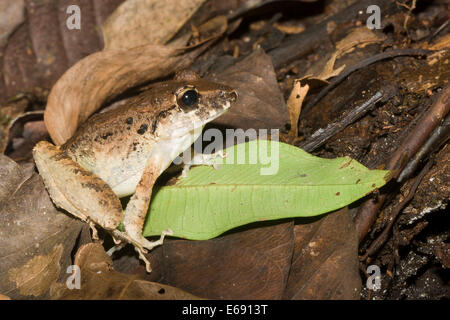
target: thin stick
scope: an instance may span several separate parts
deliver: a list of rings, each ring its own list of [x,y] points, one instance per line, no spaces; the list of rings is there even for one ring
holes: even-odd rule
[[[412,200],[419,185],[425,175],[431,167],[434,161],[429,161],[419,174],[414,180],[406,198],[400,203],[397,206],[393,211],[390,216],[389,222],[382,232],[375,241],[373,241],[369,248],[365,251],[367,252],[359,259],[362,261],[366,260],[370,256],[377,252],[387,240],[393,225],[397,217],[407,204]]]
[[[396,178],[409,160],[420,148],[425,142],[430,134],[440,123],[446,116],[450,110],[450,85],[447,85],[441,92],[438,98],[427,113],[425,113],[418,123],[409,133],[402,142],[392,157],[386,165],[386,169],[393,170],[393,177]],[[386,199],[386,194],[381,194],[376,200],[370,199],[365,202],[361,205],[355,218],[355,225],[360,242],[364,239],[376,218],[378,210],[383,204]]]
[[[321,146],[332,137],[343,130],[348,126],[372,110],[373,110],[376,104],[381,101],[386,101],[395,95],[396,90],[394,86],[389,86],[379,91],[368,100],[367,101],[351,110],[346,116],[339,120],[330,124],[324,129],[319,129],[299,146],[307,152],[311,152]]]
[[[414,156],[405,167],[402,171],[397,180],[400,183],[404,181],[415,172],[420,162],[424,159],[431,153],[435,150],[441,147],[450,137],[450,117],[448,114],[445,121],[438,127],[434,130],[428,139],[422,147]]]

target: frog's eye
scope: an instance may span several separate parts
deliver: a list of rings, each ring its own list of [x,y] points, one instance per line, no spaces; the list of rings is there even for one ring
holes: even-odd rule
[[[186,89],[180,92],[177,96],[178,103],[181,108],[184,109],[189,109],[193,107],[198,103],[199,99],[199,93],[193,88],[186,88]]]

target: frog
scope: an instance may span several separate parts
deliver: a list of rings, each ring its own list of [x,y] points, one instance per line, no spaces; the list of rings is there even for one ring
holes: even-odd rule
[[[149,86],[142,92],[117,108],[103,113],[96,113],[81,125],[73,136],[60,146],[56,146],[47,141],[40,141],[33,149],[33,157],[38,171],[51,198],[55,205],[89,224],[94,232],[92,237],[97,238],[96,226],[99,226],[111,234],[116,245],[128,243],[132,244],[145,264],[147,271],[151,271],[150,264],[144,254],[155,247],[162,244],[166,235],[173,235],[170,229],[163,231],[158,241],[150,241],[141,234],[150,204],[153,187],[157,179],[171,164],[175,158],[188,149],[200,135],[204,126],[226,112],[237,100],[237,91],[229,86],[203,79],[192,70],[184,70],[177,73],[173,79],[156,83]],[[131,196],[124,210],[119,198]],[[117,228],[122,222],[122,229]]]

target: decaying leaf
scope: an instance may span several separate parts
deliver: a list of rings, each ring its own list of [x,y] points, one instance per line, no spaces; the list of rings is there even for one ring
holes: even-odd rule
[[[167,239],[162,247],[151,251],[153,272],[149,276],[155,279],[161,278],[165,283],[190,292],[203,298],[214,299],[278,299],[282,297],[289,270],[293,244],[293,222],[284,223],[268,223],[259,225],[259,228],[241,229],[242,232],[236,232],[206,241],[195,241]]]
[[[321,58],[310,67],[301,78],[301,80],[307,79],[309,81],[316,80],[328,83],[327,80],[340,74],[346,66],[342,65],[335,70],[334,67],[336,60],[346,54],[354,50],[355,47],[363,47],[375,43],[381,42],[385,40],[385,36],[376,34],[366,27],[360,27],[354,29],[343,39],[336,44],[336,50],[332,53]]]
[[[348,210],[345,208],[340,211],[318,217],[295,219],[295,225],[291,222],[266,222],[251,226],[236,229],[229,233],[214,239],[203,241],[195,241],[166,239],[165,243],[151,252],[149,256],[152,262],[153,272],[147,276],[143,265],[127,272],[141,274],[150,280],[163,279],[164,283],[190,292],[203,298],[214,299],[359,299],[359,292],[361,288],[361,282],[359,274],[357,250],[358,244],[354,228]]]
[[[162,300],[175,299],[180,300],[187,299],[192,300],[198,298],[193,295],[173,287],[158,283],[145,281],[134,275],[129,275],[118,272],[113,269],[111,259],[106,253],[101,245],[97,243],[92,243],[81,246],[75,257],[74,264],[79,267],[80,285],[79,289],[75,290],[69,290],[65,283],[60,283],[52,288],[52,299],[81,299],[85,300],[102,299],[119,299]]]
[[[35,256],[25,263],[23,266],[10,269],[8,272],[8,280],[16,285],[20,294],[24,296],[31,296],[38,297],[43,295],[57,280],[59,276],[61,267],[60,262],[63,251],[62,245],[58,244],[46,255],[39,255]]]
[[[49,286],[57,280],[65,276],[66,267],[71,264],[71,252],[82,229],[87,227],[82,223],[56,210],[49,197],[39,176],[35,173],[32,166],[26,170],[20,167],[7,157],[0,154],[0,178],[1,184],[0,201],[0,292],[14,299],[47,298],[49,294]]]
[[[283,297],[285,299],[359,299],[359,293],[361,289],[361,280],[359,275],[358,242],[354,226],[348,210],[344,208],[312,223],[302,224],[302,220],[296,220],[300,223],[294,227],[294,248],[288,280]]]
[[[383,42],[386,38],[385,34],[375,33],[365,26],[363,26],[354,29],[344,38],[337,43],[336,46],[337,58],[353,50],[356,46],[363,47],[374,43]]]
[[[172,0],[161,1],[159,0],[128,0],[121,4],[105,22],[102,26],[106,50],[131,48],[148,44],[164,44],[173,37],[176,33],[196,11],[202,4],[206,0],[190,0],[186,1]]]

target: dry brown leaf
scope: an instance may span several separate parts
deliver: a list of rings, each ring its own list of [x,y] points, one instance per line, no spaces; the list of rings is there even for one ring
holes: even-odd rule
[[[382,42],[386,39],[385,35],[376,34],[366,27],[364,25],[363,27],[359,27],[352,30],[346,37],[339,41],[336,45],[336,52],[338,58],[343,55],[353,50],[357,46],[363,47],[375,43]]]
[[[332,56],[327,55],[320,59],[309,68],[305,74],[305,75],[298,79],[303,82],[307,82],[312,85],[314,82],[317,86],[317,83],[324,85],[330,84],[327,79],[339,75],[346,66],[343,65],[336,69],[334,69],[334,65],[336,61],[337,56],[339,52],[336,51],[330,55]]]
[[[255,225],[245,226],[214,239],[203,241],[197,241],[166,239],[165,243],[151,252],[148,256],[151,260],[153,272],[145,277],[150,280],[163,279],[164,283],[190,292],[204,298],[215,299],[359,299],[361,284],[359,272],[358,243],[353,223],[347,208],[318,217],[296,219],[296,226],[291,222],[281,223],[271,222],[259,227]],[[127,272],[145,276],[145,270],[142,264],[137,268],[127,268],[131,264],[139,264],[128,260],[121,263],[121,268]]]
[[[153,279],[161,279],[165,283],[190,292],[200,297],[210,299],[281,299],[289,271],[293,245],[293,222],[278,223],[270,222],[259,228],[245,226],[240,228],[246,231],[230,233],[211,240],[197,241],[167,239],[162,247],[156,248],[150,253],[153,272],[149,276]]]
[[[60,272],[60,262],[63,251],[62,245],[58,244],[52,249],[48,255],[37,255],[30,259],[22,266],[8,270],[8,280],[13,283],[18,289],[20,294],[24,296],[31,296],[38,297],[43,295],[58,279]]]
[[[346,207],[336,212],[331,213],[312,223],[304,224],[299,224],[294,227],[294,251],[288,280],[283,298],[288,299],[318,299],[322,300],[337,299],[358,299],[361,288],[361,281],[359,273],[358,242],[355,229],[349,212]]]
[[[76,290],[69,290],[64,283],[60,283],[52,288],[52,299],[72,299],[81,300],[112,299],[116,300],[120,299],[141,300],[164,300],[173,299],[180,300],[187,299],[191,300],[200,298],[176,288],[158,283],[145,281],[133,275],[129,275],[118,272],[113,269],[111,259],[106,253],[101,245],[97,243],[92,243],[81,246],[75,257],[74,264],[80,268],[80,274],[81,278],[80,289]]]
[[[172,38],[177,32],[196,11],[203,4],[205,0],[187,0],[183,1],[175,0],[128,0],[121,4],[105,22],[102,26],[102,29],[105,41],[105,49],[118,49],[131,48],[148,44],[164,44]]]
[[[47,298],[49,294],[49,287],[65,273],[67,266],[71,264],[71,252],[81,231],[87,227],[84,223],[57,211],[51,201],[45,189],[41,179],[34,171],[34,166],[21,167],[4,155],[0,155],[0,179],[2,188],[0,190],[0,292],[14,299]]]
[[[280,128],[284,126],[289,121],[285,103],[277,82],[276,75],[270,57],[267,56],[262,49],[258,49],[249,56],[224,70],[216,72],[209,77],[214,81],[227,84],[237,90],[239,98],[235,106],[229,110],[226,114],[217,119],[214,123],[246,130],[250,128],[257,129]]]
[[[192,32],[192,38],[189,42],[189,47],[194,47],[199,45],[203,43],[216,38],[220,35],[224,34],[228,27],[228,21],[226,17],[222,15],[213,18],[207,21],[198,27],[194,28]],[[176,42],[178,40],[174,40],[167,45],[172,45],[172,42]]]
[[[67,0],[24,1],[12,0],[0,0],[0,7],[4,4],[9,8],[6,10],[0,9],[0,24],[11,18],[16,14],[10,12],[11,8],[25,3],[26,8],[20,7],[18,13],[25,16],[24,22],[17,26],[9,36],[3,52],[0,53],[3,57],[0,69],[0,101],[4,101],[11,97],[24,92],[31,93],[41,100],[45,100],[51,87],[68,68],[82,58],[94,52],[101,50],[103,45],[100,29],[101,24],[123,0],[81,0],[77,1]],[[66,22],[70,15],[66,13],[67,8],[74,4],[78,4],[82,12],[81,23],[81,30],[68,29]]]
[[[25,17],[24,12],[25,14],[24,6],[24,0],[2,0],[0,3],[0,49],[8,37],[13,30],[21,23],[22,23]]]
[[[287,107],[290,120],[291,127],[288,135],[289,135],[290,139],[295,139],[298,135],[298,122],[300,115],[302,107],[303,102],[309,90],[309,85],[305,83],[305,86],[301,86],[301,82],[299,80],[295,80],[294,85],[287,102]]]
[[[316,77],[319,79],[324,81],[336,76],[339,75],[346,66],[344,65],[343,65],[336,69],[334,69],[335,62],[337,57],[337,53],[335,52],[327,62],[326,62],[324,67],[320,74]]]

